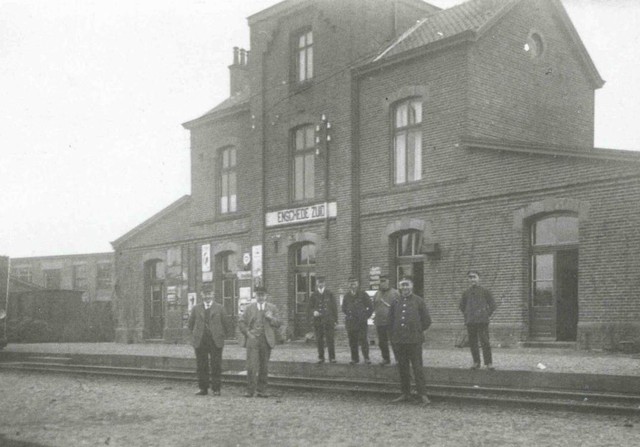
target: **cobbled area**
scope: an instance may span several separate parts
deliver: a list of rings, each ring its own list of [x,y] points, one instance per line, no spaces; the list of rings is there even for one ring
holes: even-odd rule
[[[7,446],[247,446],[306,446],[315,445],[338,446],[388,445],[467,446],[621,446],[640,445],[640,417],[589,414],[440,403],[424,406],[413,404],[392,404],[383,398],[272,390],[275,395],[267,399],[244,398],[240,387],[223,387],[222,397],[194,396],[196,384],[62,376],[0,371],[0,446]]]

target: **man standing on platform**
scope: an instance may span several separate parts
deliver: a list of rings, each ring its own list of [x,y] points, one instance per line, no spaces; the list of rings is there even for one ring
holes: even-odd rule
[[[358,279],[354,277],[349,277],[349,291],[344,295],[342,306],[342,311],[346,314],[345,322],[351,353],[351,366],[359,363],[358,347],[360,346],[365,363],[370,365],[368,338],[367,339],[368,320],[373,312],[373,306],[370,298],[366,292],[359,289],[359,284]]]
[[[389,280],[387,275],[380,275],[380,288],[376,293],[374,297],[374,322],[378,337],[379,348],[383,359],[380,365],[390,365],[389,340],[389,311],[392,303],[400,296],[397,290],[390,287]],[[394,358],[397,360],[394,350]]]
[[[222,354],[225,335],[230,333],[231,329],[229,320],[225,314],[222,306],[213,301],[213,291],[204,291],[204,300],[194,307],[189,317],[188,326],[192,334],[192,343],[195,350],[199,390],[195,395],[207,395],[209,386],[211,387],[214,396],[220,396],[221,380],[221,370]]]
[[[405,277],[399,281],[400,297],[391,304],[389,315],[391,338],[397,358],[400,378],[402,395],[398,398],[394,399],[393,402],[406,402],[414,400],[420,403],[431,403],[425,393],[425,382],[423,369],[422,346],[424,339],[424,331],[430,327],[431,321],[426,305],[422,297],[413,294],[413,282],[411,278]],[[411,374],[410,365],[413,372],[417,394],[413,399],[410,390],[410,378]]]
[[[277,309],[275,305],[267,302],[267,292],[265,286],[256,286],[255,290],[257,302],[247,306],[239,322],[240,331],[244,334],[247,351],[247,391],[244,397],[252,397],[256,395],[264,398],[268,397],[266,390],[268,374],[268,364],[272,349],[276,343],[275,330],[280,327],[281,323],[277,316]]]
[[[467,278],[471,286],[463,293],[459,307],[464,316],[465,324],[467,328],[468,338],[473,361],[473,365],[470,369],[479,369],[481,365],[478,344],[478,339],[482,347],[482,352],[486,368],[490,370],[494,370],[488,329],[489,319],[497,307],[490,291],[480,286],[480,275],[478,271],[474,270],[470,270],[467,274]]]
[[[310,321],[313,324],[318,352],[318,363],[321,364],[325,362],[325,340],[327,345],[329,360],[332,363],[336,363],[335,354],[335,346],[334,337],[335,327],[338,318],[336,301],[333,294],[330,290],[326,289],[325,276],[316,276],[316,289],[311,295],[309,301],[307,314]]]

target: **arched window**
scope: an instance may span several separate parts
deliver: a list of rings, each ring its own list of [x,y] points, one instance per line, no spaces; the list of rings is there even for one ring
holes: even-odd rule
[[[422,118],[422,100],[419,98],[412,98],[397,103],[394,109],[393,134],[394,184],[402,184],[417,181],[422,178],[422,132],[421,128]]]
[[[220,213],[224,214],[237,211],[237,196],[236,151],[235,147],[227,147],[220,150],[219,161],[219,177],[220,181],[219,196]]]
[[[313,125],[305,125],[294,130],[292,139],[293,151],[293,179],[292,183],[293,195],[293,200],[298,201],[314,198],[315,194],[315,130]]]
[[[575,341],[577,333],[578,309],[578,234],[579,222],[577,217],[569,215],[552,215],[543,217],[531,223],[530,241],[531,245],[531,289],[530,312],[531,334],[532,338],[548,338],[560,341]]]

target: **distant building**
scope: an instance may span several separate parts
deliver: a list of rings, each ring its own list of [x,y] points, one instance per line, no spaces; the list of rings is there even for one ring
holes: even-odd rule
[[[11,258],[11,276],[24,282],[33,284],[49,290],[73,290],[82,292],[82,302],[111,301],[114,281],[114,270],[113,253],[100,253],[35,257]]]
[[[140,342],[147,339],[186,340],[189,302],[206,287],[212,287],[229,315],[237,315],[256,284],[264,283],[281,311],[289,337],[297,338],[310,330],[304,309],[318,273],[328,276],[328,286],[338,293],[353,273],[365,287],[376,287],[379,272],[389,273],[394,281],[406,273],[413,276],[417,293],[425,297],[434,319],[428,342],[452,345],[463,326],[458,306],[468,268],[480,270],[484,284],[492,290],[499,305],[490,328],[495,344],[532,340],[577,342],[582,347],[614,347],[624,339],[640,340],[640,256],[640,153],[593,148],[594,94],[604,83],[559,0],[472,0],[444,11],[418,0],[286,0],[249,17],[252,50],[234,49],[230,97],[205,114],[184,124],[191,133],[191,195],[185,196],[114,241],[117,285],[117,342]]]

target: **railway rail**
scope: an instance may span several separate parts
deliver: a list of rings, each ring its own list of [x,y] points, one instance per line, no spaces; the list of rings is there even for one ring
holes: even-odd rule
[[[640,415],[640,393],[635,395],[565,390],[524,389],[500,387],[466,386],[434,384],[427,383],[428,398],[436,402],[441,401],[534,407],[570,411]],[[85,375],[120,378],[196,382],[195,372],[184,369],[158,369],[131,367],[73,364],[62,362],[55,358],[44,361],[12,361],[0,362],[0,371],[5,370],[34,372],[50,374]],[[270,387],[303,391],[337,392],[347,394],[366,394],[390,397],[398,395],[398,384],[394,382],[375,380],[360,381],[347,379],[270,375],[269,380]],[[246,376],[240,371],[227,371],[222,374],[223,383],[240,386],[245,384]]]

